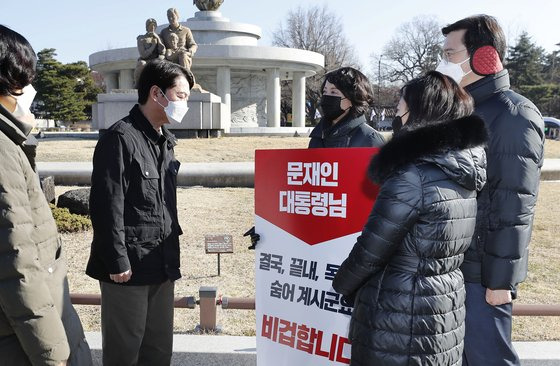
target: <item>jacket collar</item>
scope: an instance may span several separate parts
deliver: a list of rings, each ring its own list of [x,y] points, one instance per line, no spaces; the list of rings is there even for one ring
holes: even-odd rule
[[[365,117],[363,115],[353,118],[350,114],[333,126],[328,126],[326,121],[323,117],[318,125],[319,127],[318,129],[314,129],[310,135],[310,137],[318,137],[323,139],[331,137],[335,138],[339,136],[343,136],[347,135],[354,129],[362,124],[366,123]]]
[[[171,147],[175,146],[178,143],[174,135],[170,133],[168,129],[164,126],[162,126],[161,131],[161,135],[154,129],[152,125],[143,114],[140,109],[137,103],[132,109],[130,113],[133,118],[133,122],[140,131],[147,137],[148,141],[154,144],[158,144],[161,138],[164,138]]]
[[[473,83],[466,86],[465,88],[470,94],[473,98],[475,102],[475,106],[483,102],[489,98],[494,94],[502,91],[510,89],[509,72],[505,69],[493,75],[487,76]]]
[[[32,126],[19,120],[13,116],[10,112],[1,105],[0,106],[0,131],[1,131],[16,144],[20,145],[24,143],[32,129]]]
[[[380,149],[379,153],[373,157],[369,167],[370,178],[377,183],[382,183],[397,170],[407,164],[437,154],[441,154],[451,150],[461,150],[485,144],[488,138],[487,131],[483,120],[479,116],[471,115],[460,119],[442,122],[436,122],[413,129],[406,130],[396,135]]]

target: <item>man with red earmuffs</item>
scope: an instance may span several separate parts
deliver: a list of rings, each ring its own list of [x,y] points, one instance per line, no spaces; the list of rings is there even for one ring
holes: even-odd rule
[[[475,102],[475,113],[484,119],[490,135],[487,149],[487,184],[477,197],[478,207],[476,229],[473,241],[465,254],[462,270],[465,279],[466,295],[466,315],[463,366],[521,365],[511,342],[512,312],[512,299],[516,298],[517,285],[527,278],[528,253],[544,151],[544,122],[539,111],[531,101],[511,90],[508,72],[502,65],[506,49],[506,43],[503,31],[495,18],[487,15],[476,15],[458,21],[443,28],[442,32],[445,37],[442,59],[436,70],[453,78],[471,94]]]

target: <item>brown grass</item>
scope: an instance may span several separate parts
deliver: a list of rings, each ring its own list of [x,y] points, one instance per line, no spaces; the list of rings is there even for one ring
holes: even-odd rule
[[[181,261],[183,278],[176,282],[176,296],[194,296],[198,299],[198,291],[201,286],[216,286],[219,293],[232,297],[254,297],[254,252],[247,249],[248,241],[241,235],[253,225],[253,189],[241,188],[210,189],[204,188],[179,188],[178,193],[180,223],[185,233],[181,238]],[[63,240],[68,258],[70,291],[77,293],[99,293],[99,284],[84,273],[89,253],[92,231],[74,234],[62,234]],[[218,321],[226,334],[243,335],[255,335],[255,311],[239,310],[224,310],[218,309]],[[204,234],[232,234],[234,243],[234,254],[221,254],[221,276],[217,277],[217,255],[204,254]],[[177,309],[175,317],[175,331],[180,332],[191,332],[199,322],[199,310]],[[86,330],[100,330],[100,317],[99,306],[76,306]],[[57,187],[58,194],[73,187]]]
[[[560,158],[560,141],[551,140],[547,139],[545,143],[545,158],[556,158],[554,159]]]
[[[223,137],[225,138],[201,139],[181,139],[175,149],[178,160],[182,162],[234,162],[253,161],[255,149],[288,149],[307,148],[309,139],[305,137]],[[92,161],[96,140],[65,140],[46,139],[40,141],[37,161]],[[545,147],[545,158],[560,158],[560,141],[546,140]]]
[[[259,149],[288,149],[307,148],[309,139],[305,137],[227,137],[223,138],[203,139],[181,139],[175,149],[176,156],[180,162],[245,162],[254,160],[254,150]],[[46,139],[40,141],[37,161],[92,161],[96,140],[62,140]]]
[[[253,189],[233,188],[215,189],[194,187],[178,189],[179,215],[185,235],[181,236],[181,254],[183,278],[176,283],[176,296],[198,296],[199,286],[217,285],[218,293],[233,297],[254,297],[254,252],[247,250],[248,240],[241,235],[253,224]],[[531,246],[529,278],[520,286],[518,303],[529,304],[560,304],[560,227],[558,221],[560,217],[560,206],[557,201],[560,196],[560,182],[542,182],[538,201]],[[266,138],[242,137],[204,140],[181,140],[176,153],[182,162],[211,161],[251,161],[254,148],[306,148],[308,138]],[[99,293],[98,283],[84,274],[92,236],[91,232],[62,235],[68,259],[70,288],[72,292],[87,293]],[[514,322],[514,340],[560,340],[560,317],[515,317]],[[86,161],[90,159],[95,143],[91,141],[41,141],[38,161]],[[218,321],[226,335],[255,335],[255,311],[239,310],[222,310],[218,307]],[[221,276],[217,277],[217,256],[204,254],[204,234],[233,234],[235,254],[225,254],[221,256]],[[199,310],[176,309],[175,332],[192,332],[199,322]],[[86,330],[100,330],[99,306],[76,306]],[[547,157],[560,158],[560,142],[547,140],[545,145]],[[57,187],[58,194],[74,187]],[[48,153],[44,150],[54,150],[56,153]]]
[[[518,303],[529,304],[560,304],[560,240],[560,228],[558,220],[560,216],[560,207],[558,203],[560,195],[560,182],[541,182],[540,190],[533,229],[530,255],[528,279],[519,286]],[[560,340],[560,317],[515,317],[514,322],[514,339],[519,340]]]

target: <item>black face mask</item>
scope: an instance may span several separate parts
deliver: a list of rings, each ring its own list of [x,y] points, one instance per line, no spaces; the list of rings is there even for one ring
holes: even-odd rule
[[[340,106],[341,101],[343,98],[338,96],[326,95],[322,95],[320,102],[320,105],[323,112],[323,116],[329,121],[331,122],[342,115],[345,111]]]
[[[402,117],[406,115],[409,111],[407,111],[401,116],[395,116],[392,122],[393,135],[399,133],[402,128],[403,124],[402,121]]]

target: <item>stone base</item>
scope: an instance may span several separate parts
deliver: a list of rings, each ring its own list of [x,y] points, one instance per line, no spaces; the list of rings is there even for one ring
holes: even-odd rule
[[[178,138],[219,138],[223,136],[223,130],[197,130],[179,129],[175,129],[171,132]]]
[[[281,136],[304,137],[308,137],[314,127],[231,127],[228,133],[226,133],[226,136]]]
[[[174,130],[218,130],[229,131],[230,124],[230,120],[227,106],[221,103],[221,97],[208,92],[198,93],[193,92],[190,97],[188,102],[189,110],[180,124],[174,122],[168,125],[169,129]],[[92,126],[96,129],[101,130],[106,129],[119,120],[128,115],[129,111],[137,102],[137,91],[134,89],[117,92],[107,93],[98,95],[98,103],[93,105],[93,119]]]

